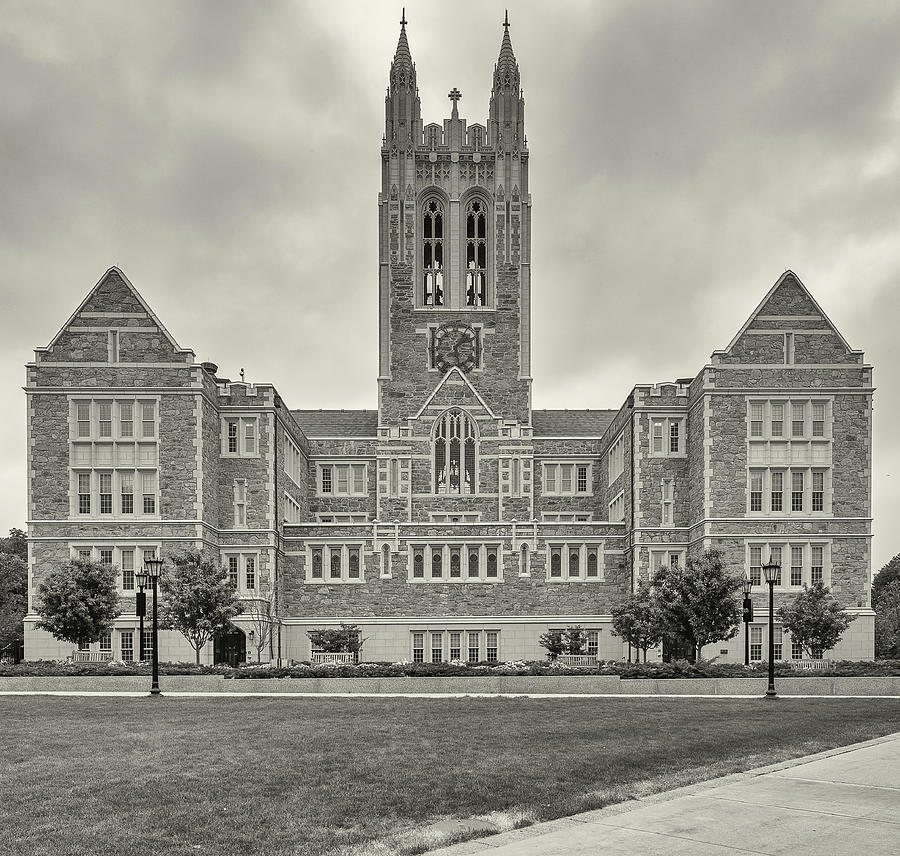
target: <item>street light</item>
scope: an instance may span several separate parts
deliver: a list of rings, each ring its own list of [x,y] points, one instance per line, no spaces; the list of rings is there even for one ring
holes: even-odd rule
[[[160,695],[158,667],[158,632],[157,609],[157,597],[158,581],[163,561],[157,558],[147,558],[145,562],[145,571],[152,585],[153,597],[152,630],[152,679],[150,695]]]
[[[144,618],[146,615],[146,598],[145,589],[148,584],[148,574],[145,572],[140,572],[135,575],[139,590],[136,596],[136,613],[139,619],[139,662],[142,664],[145,658],[144,641]]]
[[[773,561],[770,554],[769,562],[763,565],[762,569],[765,580],[769,587],[769,629],[768,674],[768,686],[765,694],[766,698],[773,699],[777,697],[774,681],[774,585],[780,578],[781,567],[779,563]]]
[[[753,607],[750,595],[752,588],[752,583],[749,578],[745,578],[742,583],[742,589],[744,597],[743,604],[743,618],[745,634],[745,666],[749,666],[749,626],[753,619]]]

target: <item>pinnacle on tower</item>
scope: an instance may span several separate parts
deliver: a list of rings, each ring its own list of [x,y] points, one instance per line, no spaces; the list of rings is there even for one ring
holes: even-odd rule
[[[519,80],[519,72],[509,33],[510,27],[507,10],[503,24],[504,31],[499,55],[494,74],[494,86],[495,92],[504,86],[518,88]]]
[[[393,83],[395,73],[404,70],[414,76],[414,66],[407,38],[406,29],[405,8],[404,6],[401,22],[401,30],[391,69],[391,78]]]

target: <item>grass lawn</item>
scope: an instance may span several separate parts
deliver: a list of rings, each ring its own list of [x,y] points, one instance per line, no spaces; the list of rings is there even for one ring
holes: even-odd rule
[[[81,856],[119,856],[264,854],[268,856],[421,852],[422,840],[404,832],[447,817],[464,818],[499,812],[528,821],[553,818],[750,767],[900,731],[900,704],[897,700],[763,699],[427,699],[101,698],[0,696],[0,853]]]

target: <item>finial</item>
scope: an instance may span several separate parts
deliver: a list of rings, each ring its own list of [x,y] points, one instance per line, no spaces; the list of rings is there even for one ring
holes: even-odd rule
[[[503,23],[504,27],[508,29],[510,25],[509,23],[508,16],[508,10],[505,10],[505,19]]]
[[[245,380],[245,373],[244,368],[240,368],[240,373],[241,381],[244,382]]]
[[[405,28],[407,21],[405,18],[405,7],[403,7],[401,21],[400,20],[401,26]]]
[[[448,95],[448,97],[452,102],[452,118],[458,118],[457,103],[462,97],[462,94],[455,86]]]

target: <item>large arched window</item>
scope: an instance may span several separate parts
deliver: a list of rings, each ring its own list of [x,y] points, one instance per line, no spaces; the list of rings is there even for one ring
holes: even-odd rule
[[[423,242],[423,284],[422,303],[427,306],[444,306],[444,209],[441,201],[432,197],[425,202],[422,214]]]
[[[487,304],[487,215],[486,206],[483,200],[476,198],[466,204],[466,304],[471,307],[481,307]]]
[[[461,410],[449,410],[437,420],[434,430],[434,466],[435,494],[459,494],[463,495],[476,493],[476,457],[477,429],[473,418]]]

